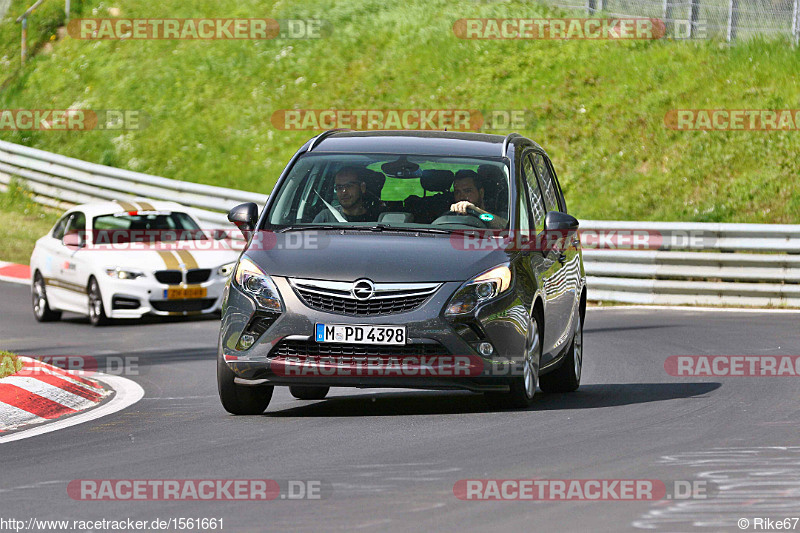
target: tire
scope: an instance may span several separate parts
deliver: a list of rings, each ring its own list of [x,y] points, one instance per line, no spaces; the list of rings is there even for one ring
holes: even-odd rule
[[[97,327],[107,325],[109,321],[104,309],[102,298],[98,282],[93,276],[90,280],[87,292],[88,298],[88,313],[91,325]]]
[[[330,387],[316,386],[290,386],[289,389],[290,394],[296,398],[302,400],[320,400],[324,399],[329,391]]]
[[[493,392],[483,394],[487,403],[492,409],[522,409],[530,407],[533,402],[536,390],[538,374],[536,368],[541,358],[542,348],[539,323],[539,319],[535,317],[532,322],[533,332],[530,348],[526,350],[523,368],[523,376],[514,376],[509,384],[510,388],[508,392],[497,393]],[[533,358],[538,358],[535,366]]]
[[[579,388],[582,371],[583,355],[583,343],[582,336],[583,324],[579,311],[577,317],[578,323],[568,352],[562,365],[557,369],[550,373],[541,376],[540,381],[540,387],[542,391],[549,393],[558,393],[573,392]]]
[[[46,288],[44,280],[39,272],[36,272],[32,286],[32,307],[34,316],[38,322],[50,322],[59,320],[62,315],[62,311],[53,311],[50,307],[46,292]]]
[[[235,374],[222,359],[218,357],[217,372],[218,389],[221,402],[226,411],[235,415],[260,415],[266,410],[271,400],[274,390],[274,386],[248,386],[238,385],[234,382]]]

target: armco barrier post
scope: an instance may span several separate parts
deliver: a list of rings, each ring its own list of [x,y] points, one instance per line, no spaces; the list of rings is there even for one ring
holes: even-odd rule
[[[736,40],[739,15],[739,0],[729,0],[728,18],[727,39],[728,42],[732,42]]]
[[[690,13],[690,19],[689,38],[695,38],[698,34],[698,26],[700,6],[700,0],[691,0]],[[795,0],[795,4],[796,2],[799,0]]]

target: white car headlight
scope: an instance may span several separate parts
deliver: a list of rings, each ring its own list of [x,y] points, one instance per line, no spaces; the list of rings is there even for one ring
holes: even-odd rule
[[[221,266],[217,269],[217,274],[224,277],[229,277],[233,272],[236,266],[236,262],[232,262]]]
[[[136,271],[119,268],[106,268],[105,271],[108,276],[114,278],[128,280],[133,280],[144,276],[143,272]]]
[[[449,316],[465,315],[471,313],[482,303],[498,296],[510,288],[512,279],[512,274],[508,265],[500,265],[477,276],[463,285],[451,298],[446,307],[445,314]]]
[[[254,262],[246,258],[242,258],[239,262],[233,278],[237,286],[244,292],[253,297],[258,304],[264,309],[275,312],[282,312],[282,302],[277,288],[269,276],[262,271]]]

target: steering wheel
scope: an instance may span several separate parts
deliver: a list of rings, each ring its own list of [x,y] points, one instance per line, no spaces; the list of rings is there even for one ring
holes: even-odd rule
[[[464,225],[472,227],[484,229],[487,228],[486,222],[479,217],[483,214],[470,207],[466,209],[467,215],[451,211],[447,211],[433,221],[431,225]]]

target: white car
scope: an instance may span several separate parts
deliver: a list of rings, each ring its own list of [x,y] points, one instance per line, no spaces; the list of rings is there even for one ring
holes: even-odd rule
[[[222,232],[212,235],[202,227],[190,209],[173,202],[136,200],[132,202],[102,202],[80,205],[67,211],[48,234],[37,241],[30,261],[33,311],[39,322],[58,320],[63,310],[88,315],[93,325],[102,325],[112,318],[139,318],[148,313],[159,315],[184,315],[219,312],[222,300],[223,291],[240,252],[232,239],[221,240]]]

